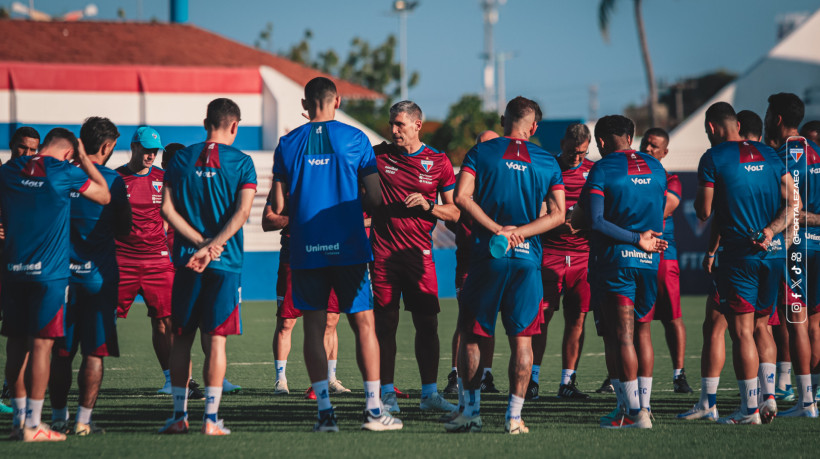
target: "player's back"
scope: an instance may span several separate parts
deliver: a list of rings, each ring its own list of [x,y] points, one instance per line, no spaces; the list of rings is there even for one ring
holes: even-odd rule
[[[239,195],[241,189],[249,188],[256,189],[256,174],[252,159],[246,154],[228,145],[211,142],[202,142],[178,151],[171,161],[165,174],[166,186],[170,186],[176,210],[192,227],[201,232],[206,239],[215,237],[235,212]],[[241,273],[243,258],[243,235],[241,227],[228,241],[220,258],[210,262],[207,268]],[[192,243],[180,234],[175,234],[173,258],[176,266],[183,266],[197,249]]]
[[[727,141],[711,148],[701,157],[698,174],[701,186],[714,187],[713,207],[715,215],[715,223],[720,227],[721,245],[724,249],[722,259],[739,258],[785,258],[784,242],[782,234],[775,235],[768,252],[759,252],[750,242],[750,236],[768,225],[774,220],[781,205],[781,177],[787,173],[786,166],[773,149],[759,142],[747,141]]]
[[[365,231],[359,192],[359,178],[376,172],[376,162],[372,147],[366,135],[358,129],[336,121],[306,123],[281,138],[275,154],[274,167],[274,179],[285,184],[288,195],[289,224],[291,229],[291,268],[296,269],[309,269],[330,266],[342,266],[372,262],[372,254]]]
[[[69,195],[71,191],[84,191],[90,183],[85,173],[77,167],[51,157],[38,155],[19,157],[8,162],[0,168],[0,199],[2,219],[6,236],[3,256],[6,280],[23,281],[42,281],[69,278]]]

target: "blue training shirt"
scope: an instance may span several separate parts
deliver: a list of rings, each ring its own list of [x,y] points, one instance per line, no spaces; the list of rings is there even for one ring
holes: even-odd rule
[[[19,156],[0,167],[0,201],[2,220],[6,235],[3,253],[4,281],[45,281],[69,278],[69,224],[71,191],[84,192],[91,183],[83,170],[69,163],[47,156]]]
[[[666,173],[660,162],[650,155],[631,150],[612,152],[594,164],[590,172],[582,193],[586,213],[590,210],[589,200],[592,193],[604,197],[604,219],[622,229],[636,233],[652,230],[658,232],[663,232],[663,220],[667,184]],[[650,269],[657,270],[660,257],[658,253],[649,254],[632,244],[618,241],[592,230],[590,237],[590,267],[603,271],[627,268]]]
[[[344,266],[367,263],[373,260],[372,250],[364,226],[359,189],[360,178],[377,172],[376,158],[370,141],[361,130],[334,120],[325,122],[309,122],[293,130],[281,139],[275,151],[273,172],[275,180],[284,183],[289,193],[288,206],[290,234],[290,264],[292,269],[311,269],[332,266]]]
[[[247,188],[256,189],[257,181],[256,172],[251,157],[237,149],[227,145],[210,142],[202,142],[178,151],[169,164],[164,177],[165,185],[170,186],[176,210],[189,224],[206,238],[214,238],[235,212],[241,190]],[[210,262],[206,268],[241,273],[244,250],[242,228],[228,240],[219,259]],[[177,232],[174,239],[173,260],[176,266],[184,266],[193,253],[198,250],[194,244]]]
[[[468,152],[463,162],[461,172],[475,175],[475,187],[473,199],[492,220],[503,226],[522,226],[535,220],[539,217],[542,205],[551,190],[564,188],[561,169],[554,156],[534,144],[524,140],[505,137],[500,137],[476,145]],[[529,260],[541,267],[542,254],[540,234],[529,238],[523,243],[511,249],[506,253],[506,257]],[[493,234],[481,225],[473,224],[471,259],[477,261],[491,257],[489,250],[489,242]]]
[[[759,142],[749,141],[726,141],[707,150],[700,159],[698,170],[699,186],[714,188],[713,207],[715,219],[713,224],[717,224],[720,231],[721,260],[785,258],[783,233],[774,236],[768,252],[761,252],[752,245],[750,238],[753,234],[770,224],[775,218],[781,206],[781,178],[788,173],[786,166],[773,149]]]
[[[106,181],[111,194],[111,201],[104,206],[83,198],[78,192],[71,192],[71,224],[70,229],[71,251],[70,257],[71,267],[71,282],[86,284],[108,282],[118,282],[118,268],[116,259],[115,228],[115,221],[117,217],[117,210],[128,205],[127,191],[123,180],[119,173],[102,165],[94,164]]]

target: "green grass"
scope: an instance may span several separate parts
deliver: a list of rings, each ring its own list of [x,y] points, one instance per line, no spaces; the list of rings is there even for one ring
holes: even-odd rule
[[[338,434],[312,434],[316,402],[303,400],[300,393],[309,387],[302,356],[302,327],[297,326],[288,363],[289,396],[272,396],[274,373],[271,345],[276,310],[273,302],[248,302],[243,305],[244,336],[228,339],[228,379],[244,388],[240,394],[223,396],[220,414],[234,433],[226,438],[206,438],[198,433],[204,402],[189,401],[192,434],[164,437],[155,433],[172,411],[171,397],[154,395],[163,380],[151,346],[149,321],[140,305],[134,305],[130,319],[119,321],[121,357],[106,359],[106,375],[93,419],[107,430],[106,436],[71,437],[63,444],[25,444],[7,441],[0,446],[3,458],[52,454],[75,456],[212,457],[331,456],[335,457],[530,456],[618,457],[627,454],[674,457],[723,456],[762,456],[775,451],[784,457],[816,457],[818,420],[780,419],[767,426],[720,426],[706,422],[678,422],[673,416],[691,407],[697,397],[704,298],[696,297],[683,298],[684,318],[688,329],[687,368],[689,379],[696,391],[692,396],[672,393],[671,364],[660,324],[653,324],[656,363],[652,405],[656,420],[652,431],[609,431],[597,428],[597,419],[614,407],[614,396],[594,394],[588,402],[566,402],[552,398],[560,377],[560,341],[562,321],[558,315],[551,325],[549,342],[541,373],[542,400],[526,403],[522,414],[532,433],[514,438],[503,433],[509,351],[506,340],[499,340],[496,347],[494,375],[502,394],[482,396],[483,433],[466,435],[445,434],[436,414],[418,411],[420,385],[413,349],[413,330],[409,315],[403,312],[399,332],[396,385],[411,395],[410,400],[400,400],[405,429],[394,433],[372,433],[359,431],[363,391],[354,358],[352,333],[343,319],[340,328],[339,378],[354,391],[351,396],[333,398],[342,431]],[[587,340],[578,372],[579,387],[592,393],[605,377],[602,341],[595,336],[592,321],[587,321]],[[443,389],[450,367],[449,344],[456,317],[456,301],[443,299],[440,326],[442,349],[439,384]],[[739,404],[732,368],[724,370],[718,400],[720,412],[727,415]],[[200,380],[202,355],[198,348],[194,354],[194,375]],[[77,404],[76,383],[70,394],[69,405],[73,417]],[[0,420],[0,429],[10,429],[10,415]],[[44,409],[44,420],[50,419],[50,409]],[[1,341],[0,350],[5,354],[5,340]]]

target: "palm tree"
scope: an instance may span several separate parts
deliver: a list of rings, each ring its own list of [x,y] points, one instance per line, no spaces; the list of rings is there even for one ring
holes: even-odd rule
[[[639,37],[639,41],[648,84],[649,96],[648,106],[649,110],[649,123],[650,127],[655,126],[655,120],[658,96],[657,90],[651,58],[649,52],[647,39],[642,14],[642,0],[633,0],[634,12]],[[599,27],[605,40],[609,41],[609,20],[618,0],[600,0],[598,15],[599,23]]]

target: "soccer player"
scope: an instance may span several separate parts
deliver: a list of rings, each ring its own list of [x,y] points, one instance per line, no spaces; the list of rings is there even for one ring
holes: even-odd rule
[[[438,315],[440,309],[431,235],[437,219],[453,222],[458,221],[459,211],[453,202],[454,172],[448,157],[421,142],[419,135],[423,120],[422,110],[413,101],[400,101],[390,108],[390,121],[393,144],[385,142],[374,147],[380,176],[381,190],[385,205],[377,209],[372,215],[371,236],[374,257],[373,270],[374,315],[381,354],[381,384],[382,402],[390,412],[400,412],[393,384],[396,350],[396,335],[400,313],[400,299],[404,300],[405,309],[411,312],[415,329],[415,352],[422,383],[420,407],[424,411],[434,409],[452,412],[456,407],[442,398],[437,388],[437,380],[439,360]],[[441,197],[442,204],[438,204],[437,196]]]
[[[370,210],[382,204],[375,154],[364,132],[334,120],[341,100],[333,82],[322,76],[308,82],[302,104],[310,121],[281,138],[274,157],[273,212],[282,216],[287,206],[291,231],[290,254],[291,282],[293,302],[303,313],[305,340],[304,349],[306,366],[317,400],[319,414],[313,431],[336,432],[339,428],[330,402],[326,352],[324,342],[327,318],[327,307],[331,289],[336,292],[340,311],[346,313],[356,338],[357,359],[364,381],[366,407],[362,429],[379,431],[402,429],[402,423],[381,406],[379,395],[379,345],[376,337],[367,265],[372,259],[372,253],[364,227],[362,200]],[[364,196],[360,194],[360,181],[364,189]]]
[[[651,344],[641,343],[641,357],[636,352],[635,340],[649,339],[650,313],[656,300],[659,256],[655,254],[667,248],[666,242],[657,238],[662,235],[666,187],[666,172],[654,157],[630,149],[634,132],[634,123],[629,119],[618,114],[598,119],[595,128],[595,139],[602,158],[592,167],[581,195],[583,211],[592,231],[590,235],[590,283],[593,287],[591,303],[599,333],[604,337],[608,371],[619,379],[612,381],[620,395],[620,409],[602,418],[600,426],[606,428],[652,428],[649,409],[653,355]]]
[[[816,120],[812,120],[804,124],[800,131],[800,135],[815,143],[816,144],[820,144],[820,121]]]
[[[177,270],[173,285],[172,318],[175,335],[171,352],[170,363],[174,413],[159,433],[184,433],[188,431],[187,410],[188,380],[190,376],[191,346],[199,328],[204,353],[203,378],[206,388],[205,412],[201,432],[206,435],[226,435],[230,433],[218,416],[226,367],[226,337],[242,333],[240,279],[244,252],[242,228],[249,216],[257,185],[255,168],[249,156],[231,146],[236,137],[241,116],[239,106],[230,99],[218,98],[208,104],[204,126],[207,132],[207,141],[192,145],[176,153],[165,174],[162,203],[162,215],[176,231],[173,259]]]
[[[576,385],[576,371],[583,346],[585,317],[589,311],[590,289],[587,277],[589,254],[588,235],[573,228],[569,221],[564,221],[560,226],[540,236],[543,249],[541,272],[544,294],[542,306],[544,318],[540,334],[532,337],[533,361],[532,374],[527,391],[527,399],[538,399],[540,367],[546,347],[548,326],[555,311],[559,310],[562,296],[564,305],[564,330],[561,348],[562,368],[558,392],[558,398],[577,399],[588,399],[589,395],[579,390]],[[568,216],[577,202],[590,170],[594,163],[586,158],[591,140],[591,133],[585,124],[575,123],[568,126],[561,141],[561,153],[556,160],[561,169],[564,186],[566,210]]]
[[[662,239],[669,245],[661,255],[658,275],[658,298],[651,314],[655,320],[660,320],[664,327],[666,340],[673,362],[673,390],[677,393],[693,393],[685,374],[684,365],[686,341],[686,330],[682,318],[680,303],[680,274],[675,239],[673,214],[680,203],[682,190],[679,176],[667,173],[667,192],[664,213],[664,226]],[[668,154],[669,137],[667,132],[660,128],[650,128],[645,132],[641,142],[640,151],[662,161]]]
[[[52,359],[49,393],[52,410],[52,430],[63,433],[69,432],[67,399],[73,376],[72,361],[81,345],[82,362],[78,376],[79,399],[73,432],[80,436],[105,432],[90,420],[103,378],[104,356],[119,356],[116,323],[118,268],[116,262],[115,235],[124,236],[131,231],[131,213],[124,182],[118,173],[106,167],[120,135],[115,125],[108,118],[92,117],[86,120],[80,129],[80,138],[90,153],[88,157],[106,181],[112,200],[104,206],[83,198],[77,193],[71,194],[71,277],[69,281],[69,298],[65,317],[66,337],[57,341]]]
[[[65,303],[70,273],[69,264],[69,248],[70,192],[76,192],[98,204],[106,205],[111,198],[106,181],[86,155],[82,145],[70,131],[56,127],[46,135],[38,155],[17,157],[0,167],[0,207],[6,235],[3,254],[4,280],[0,302],[3,314],[2,334],[7,336],[5,376],[11,386],[13,414],[12,437],[28,441],[63,441],[66,435],[53,431],[40,420],[50,373],[50,357],[55,339],[64,336]],[[80,164],[79,168],[65,161],[72,157]],[[30,374],[24,381],[25,371]]]
[[[783,326],[787,327],[797,384],[799,399],[794,407],[777,415],[785,417],[818,417],[814,390],[820,379],[820,301],[817,290],[820,286],[820,220],[820,186],[813,171],[820,160],[817,143],[805,139],[806,150],[789,150],[796,147],[795,142],[787,142],[796,138],[801,139],[797,129],[804,115],[804,104],[797,95],[789,93],[780,93],[769,96],[766,117],[766,140],[776,148],[781,160],[787,161],[790,174],[798,179],[802,206],[799,224],[807,228],[798,234],[788,231],[795,242],[789,249],[789,263],[786,297],[780,308],[785,317]],[[790,220],[794,222],[794,216],[790,214]]]
[[[758,142],[760,142],[763,134],[763,121],[755,112],[748,110],[743,110],[737,113],[737,118],[740,125],[739,134],[743,139]]]
[[[539,332],[543,316],[539,307],[543,293],[540,280],[541,246],[539,235],[563,223],[565,217],[564,194],[560,168],[550,154],[527,140],[536,132],[542,111],[536,102],[519,96],[510,101],[501,120],[505,136],[475,145],[464,160],[456,191],[456,201],[459,208],[473,218],[473,243],[469,273],[460,294],[460,319],[461,343],[459,351],[459,372],[464,383],[465,406],[462,413],[444,425],[449,432],[475,432],[481,430],[480,395],[481,372],[479,366],[482,351],[479,342],[493,336],[499,310],[512,350],[509,367],[510,391],[504,431],[513,434],[522,434],[530,432],[520,417],[532,365],[531,337]]]
[[[734,366],[741,395],[741,407],[734,414],[718,419],[719,424],[758,424],[771,421],[778,411],[774,397],[775,345],[767,325],[783,279],[785,248],[782,233],[786,226],[787,200],[794,186],[791,177],[774,150],[761,143],[743,140],[739,134],[739,123],[733,108],[727,102],[717,102],[706,111],[705,129],[713,146],[701,157],[699,165],[699,185],[695,207],[698,217],[703,221],[714,212],[720,239],[721,254],[716,279],[721,311],[725,316],[733,343]],[[758,410],[758,390],[763,392],[763,406]],[[762,387],[758,389],[758,370]]]
[[[28,126],[24,126],[17,129],[13,135],[9,143],[9,147],[11,151],[11,160],[21,156],[32,156],[38,153],[40,138],[40,134],[33,128]]]

